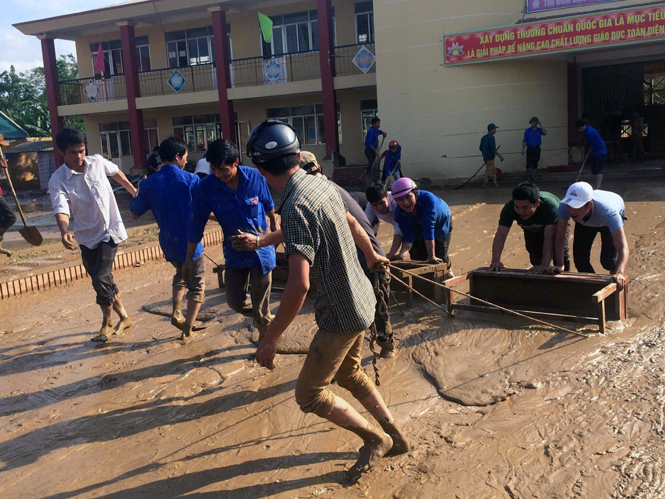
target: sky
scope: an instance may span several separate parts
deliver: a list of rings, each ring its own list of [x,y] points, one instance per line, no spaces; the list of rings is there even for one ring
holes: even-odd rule
[[[124,0],[88,0],[84,3],[80,0],[0,0],[2,6],[0,20],[0,45],[3,49],[0,53],[0,72],[8,70],[12,64],[18,72],[23,72],[34,67],[43,66],[40,40],[33,36],[26,36],[12,26],[12,24],[51,17],[123,3]],[[72,53],[76,57],[74,42],[62,40],[55,40],[56,55]]]

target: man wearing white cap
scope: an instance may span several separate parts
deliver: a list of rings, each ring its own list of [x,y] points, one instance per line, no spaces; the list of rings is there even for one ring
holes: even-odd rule
[[[552,272],[557,273],[563,272],[563,251],[566,238],[565,233],[570,218],[576,222],[574,233],[573,254],[575,266],[578,272],[595,273],[594,269],[590,262],[591,249],[596,235],[600,233],[602,243],[600,259],[602,267],[614,275],[621,290],[627,281],[626,270],[629,257],[629,250],[624,230],[625,208],[623,199],[617,194],[608,191],[594,190],[587,182],[578,182],[570,186],[557,212],[558,217],[555,244],[555,265]]]

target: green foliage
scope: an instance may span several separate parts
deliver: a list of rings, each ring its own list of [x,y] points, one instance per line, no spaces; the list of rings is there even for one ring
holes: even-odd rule
[[[45,84],[44,67],[36,67],[24,73],[17,73],[12,65],[11,70],[0,73],[0,109],[25,130],[33,137],[51,137],[50,122]],[[72,54],[61,55],[57,61],[58,74],[60,80],[78,79],[78,69],[76,61]],[[83,119],[79,117],[65,117],[65,126],[82,130],[84,129]]]

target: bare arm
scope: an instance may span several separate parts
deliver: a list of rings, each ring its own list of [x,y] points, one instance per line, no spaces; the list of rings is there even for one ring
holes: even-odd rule
[[[630,253],[624,229],[622,226],[621,228],[613,232],[612,233],[612,238],[618,253],[618,257],[616,269],[614,275],[621,290],[627,282],[626,269]]]
[[[388,259],[375,253],[368,235],[354,217],[348,212],[346,214],[347,221],[356,246],[360,249],[366,258],[368,267],[372,269],[376,263],[382,262],[383,263],[389,263]]]
[[[282,230],[280,229],[264,235],[258,236],[254,234],[244,233],[230,237],[233,249],[240,251],[253,251],[261,247],[264,247],[272,245],[276,246],[285,242]]]
[[[70,231],[69,223],[70,219],[69,215],[63,213],[55,214],[56,221],[61,234],[61,240],[65,248],[71,250],[75,249],[75,241],[73,232]]]
[[[387,256],[389,258],[393,257],[399,250],[402,243],[402,235],[396,234],[394,234],[392,245],[390,250]]]
[[[504,265],[501,261],[501,257],[510,228],[505,226],[499,225],[496,232],[493,243],[492,248],[492,259],[490,265],[490,270],[495,271],[501,271],[505,269]]]
[[[428,255],[428,261],[430,262],[441,263],[442,261],[441,259],[435,256],[435,247],[436,241],[434,240],[430,240],[432,241],[424,240]]]
[[[280,230],[280,226],[276,218],[275,212],[274,209],[266,213],[269,220],[270,224],[271,231],[274,232]]]
[[[559,273],[564,271],[564,246],[566,243],[566,230],[568,225],[568,221],[559,218],[556,225],[556,233],[554,241],[554,265],[549,269],[553,273]]]
[[[275,369],[274,360],[277,341],[298,314],[306,298],[310,285],[309,277],[310,269],[309,261],[302,255],[295,253],[288,256],[289,268],[289,276],[283,295],[289,298],[281,302],[275,317],[268,328],[263,339],[259,345],[256,354],[257,361],[264,367]]]
[[[132,196],[132,197],[136,197],[138,192],[136,188],[129,181],[125,175],[122,171],[118,171],[118,173],[112,177],[115,181],[122,185]]]
[[[527,146],[526,142],[523,141],[522,146],[522,150],[521,154],[524,155],[525,155],[526,147]]]
[[[543,258],[541,262],[541,268],[548,268],[554,256],[554,241],[556,236],[557,230],[557,225],[545,225],[544,235]]]

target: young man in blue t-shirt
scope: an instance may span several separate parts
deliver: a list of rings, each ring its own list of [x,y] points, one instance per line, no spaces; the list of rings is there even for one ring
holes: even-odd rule
[[[185,342],[190,336],[197,316],[205,297],[205,270],[202,243],[197,244],[193,255],[194,271],[189,279],[183,278],[183,266],[186,260],[188,247],[187,240],[189,221],[191,216],[194,192],[199,182],[199,177],[184,170],[188,155],[187,144],[180,139],[172,137],[163,141],[159,147],[158,152],[165,162],[161,169],[140,183],[139,192],[130,205],[130,212],[132,219],[136,220],[151,209],[160,229],[159,241],[166,260],[172,264],[175,269],[175,273],[172,283],[172,310],[171,323],[183,332],[181,338]],[[182,303],[186,290],[188,290],[187,317],[182,315]]]
[[[526,158],[527,180],[535,180],[535,176],[538,165],[540,159],[541,151],[542,136],[547,135],[547,132],[542,125],[537,117],[532,117],[530,121],[530,128],[526,129],[524,135],[522,147],[522,154],[524,157],[526,151]]]
[[[381,121],[378,117],[374,117],[371,122],[371,126],[367,132],[365,142],[365,154],[368,160],[368,167],[361,177],[362,181],[367,175],[371,175],[377,156],[379,153],[379,147],[378,140],[379,136],[387,137],[387,134],[380,129]]]
[[[589,149],[585,159],[592,157],[591,170],[595,180],[595,189],[600,189],[602,181],[605,161],[608,151],[605,143],[599,132],[593,127],[587,124],[582,120],[577,120],[576,125],[579,132],[583,133]]]

